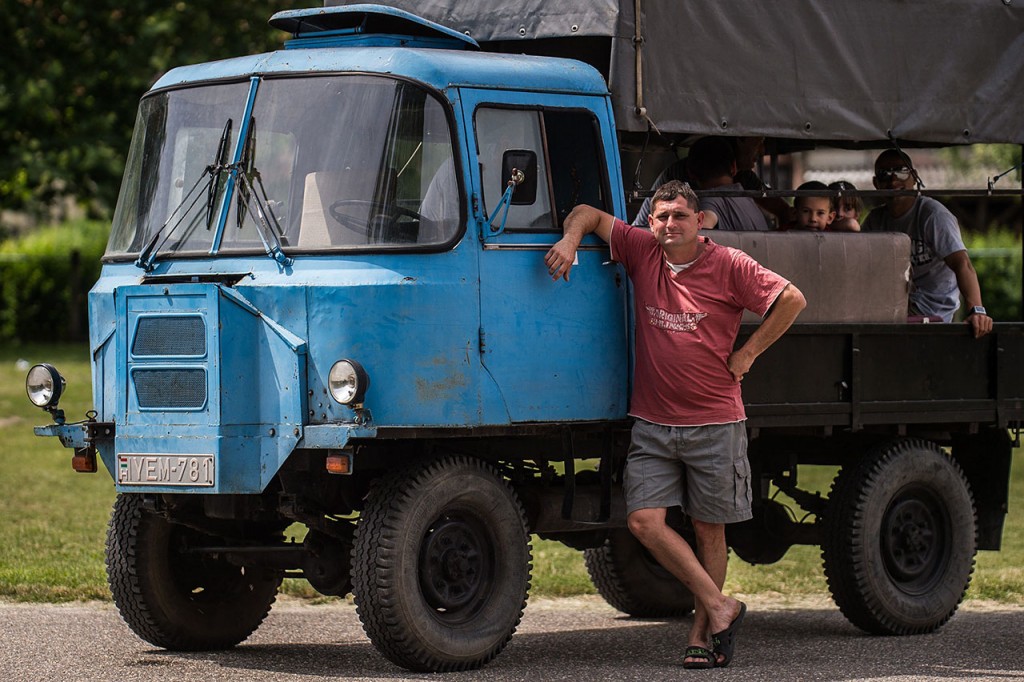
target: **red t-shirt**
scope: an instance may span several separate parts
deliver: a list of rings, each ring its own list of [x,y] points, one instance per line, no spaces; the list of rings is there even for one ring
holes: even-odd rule
[[[675,274],[666,263],[663,250],[651,231],[630,227],[616,219],[610,241],[612,257],[624,266],[634,287],[636,356],[630,414],[654,423],[669,426],[692,426],[729,423],[746,419],[739,386],[727,368],[727,359],[734,347],[744,308],[762,317],[789,282],[761,265],[742,251],[713,243],[710,239],[702,238],[706,246],[700,256],[687,269]]]

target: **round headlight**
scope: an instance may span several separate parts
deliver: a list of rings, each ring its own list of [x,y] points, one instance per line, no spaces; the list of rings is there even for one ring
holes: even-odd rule
[[[66,384],[65,380],[60,374],[56,368],[46,363],[33,366],[29,371],[26,380],[26,391],[31,402],[42,409],[57,405]]]
[[[362,366],[358,362],[351,360],[340,360],[333,365],[329,373],[328,381],[330,393],[335,400],[344,405],[358,404],[363,402],[363,397],[369,385],[369,378]]]

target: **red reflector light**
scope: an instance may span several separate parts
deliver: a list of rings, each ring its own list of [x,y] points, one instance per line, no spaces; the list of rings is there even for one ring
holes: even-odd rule
[[[76,449],[71,461],[73,470],[82,473],[95,473],[97,469],[96,451],[91,448]]]
[[[351,473],[351,463],[350,456],[346,454],[330,455],[326,457],[325,463],[326,469],[329,473],[336,474],[347,474]]]

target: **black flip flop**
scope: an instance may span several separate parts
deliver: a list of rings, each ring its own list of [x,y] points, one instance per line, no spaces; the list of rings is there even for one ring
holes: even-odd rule
[[[690,646],[685,651],[684,658],[696,658],[705,660],[691,661],[684,660],[683,667],[687,669],[707,669],[715,667],[716,663],[716,659],[714,653],[710,650],[704,647],[696,646]]]
[[[718,633],[713,633],[712,638],[713,652],[716,656],[716,663],[717,667],[727,667],[733,658],[737,632],[745,616],[746,610],[746,604],[740,601],[740,611],[738,614],[726,629]],[[722,661],[717,661],[717,655],[722,655]]]

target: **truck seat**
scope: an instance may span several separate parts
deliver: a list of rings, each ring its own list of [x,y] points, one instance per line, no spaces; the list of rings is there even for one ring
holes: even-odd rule
[[[805,295],[807,306],[797,321],[804,323],[905,323],[907,318],[910,277],[910,238],[902,233],[761,232],[743,232],[720,230],[705,230],[700,233],[716,243],[742,250],[766,267],[789,279]],[[747,311],[743,322],[757,322],[757,316]]]
[[[321,248],[367,244],[375,236],[369,233],[374,229],[367,216],[372,205],[371,198],[375,196],[373,183],[377,176],[376,171],[348,168],[343,170],[324,170],[307,173],[304,178],[303,197],[297,245],[301,248]],[[331,213],[331,206],[340,199],[351,199],[338,207],[341,214],[351,216],[351,221],[345,224],[340,223]],[[395,185],[392,180],[387,189],[390,193]]]
[[[305,175],[301,220],[297,244],[301,248],[321,248],[331,246],[331,237],[327,222],[329,215],[329,204],[325,205],[322,199],[330,196],[329,188],[333,183],[329,182],[326,177],[328,173],[319,172]]]

